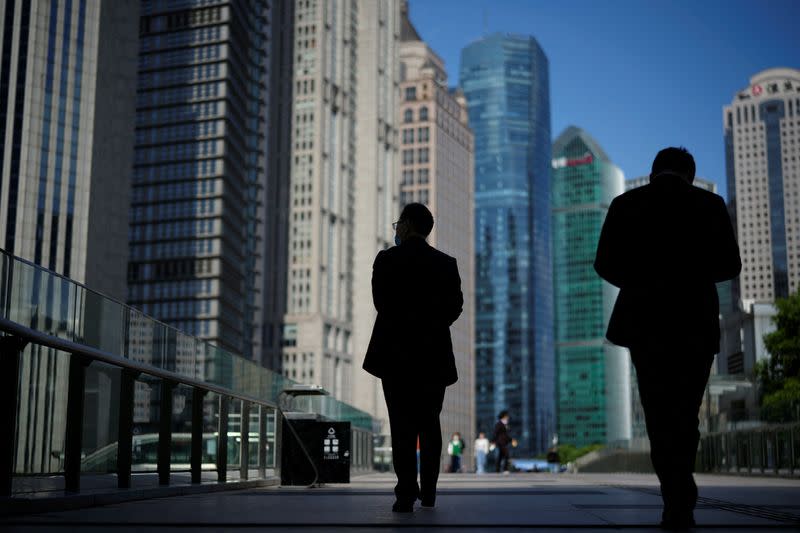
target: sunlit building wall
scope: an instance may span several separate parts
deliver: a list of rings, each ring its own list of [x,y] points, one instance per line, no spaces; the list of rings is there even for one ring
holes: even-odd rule
[[[459,432],[469,443],[475,435],[475,414],[474,293],[474,171],[473,136],[468,124],[466,101],[461,92],[448,89],[444,62],[420,37],[405,13],[401,34],[400,56],[401,70],[399,115],[401,132],[401,157],[400,209],[411,201],[426,204],[433,213],[435,224],[428,241],[433,246],[457,259],[464,301],[463,313],[450,329],[459,379],[457,383],[447,388],[441,419],[444,442],[448,441],[454,432]],[[473,450],[468,446],[464,459],[464,468],[471,468]]]
[[[734,284],[734,299],[740,300],[746,311],[755,302],[769,303],[797,291],[800,278],[800,177],[800,70],[788,68],[773,68],[754,74],[748,86],[735,93],[731,104],[723,108],[723,124],[726,152],[726,167],[729,208],[734,222],[743,263],[741,275]]]

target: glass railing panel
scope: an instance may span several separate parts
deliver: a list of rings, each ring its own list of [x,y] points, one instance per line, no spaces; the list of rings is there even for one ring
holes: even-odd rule
[[[84,398],[83,429],[81,443],[82,456],[81,472],[108,473],[117,471],[119,416],[120,368],[93,361],[86,369]]]
[[[70,355],[45,347],[29,344],[20,355],[19,380],[19,398],[23,399],[17,407],[17,427],[10,429],[16,432],[16,443],[13,469],[16,474],[53,474],[63,472],[67,407],[69,365]]]

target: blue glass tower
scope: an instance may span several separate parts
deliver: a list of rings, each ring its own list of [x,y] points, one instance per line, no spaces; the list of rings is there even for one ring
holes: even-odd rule
[[[468,104],[469,120],[475,136],[476,300],[476,414],[478,431],[491,431],[499,410],[508,409],[511,415],[511,432],[519,441],[516,455],[535,454],[546,449],[555,430],[555,362],[553,332],[553,298],[550,217],[550,173],[551,145],[548,61],[537,41],[532,37],[495,34],[470,44],[462,50],[460,80]]]

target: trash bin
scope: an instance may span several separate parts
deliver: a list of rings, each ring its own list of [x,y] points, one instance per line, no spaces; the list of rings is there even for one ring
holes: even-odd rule
[[[319,474],[317,483],[350,483],[351,447],[351,429],[350,422],[337,422],[328,420],[319,415],[289,412],[282,421],[281,485],[310,485],[314,480],[314,471],[291,429],[287,426],[289,422],[314,462]]]

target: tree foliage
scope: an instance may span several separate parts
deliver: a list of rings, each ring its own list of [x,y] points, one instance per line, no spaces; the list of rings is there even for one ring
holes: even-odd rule
[[[777,330],[764,336],[765,346],[770,355],[769,360],[760,362],[756,369],[762,393],[762,418],[771,422],[782,422],[797,419],[800,402],[800,290],[787,298],[776,300],[777,315],[773,318]]]

